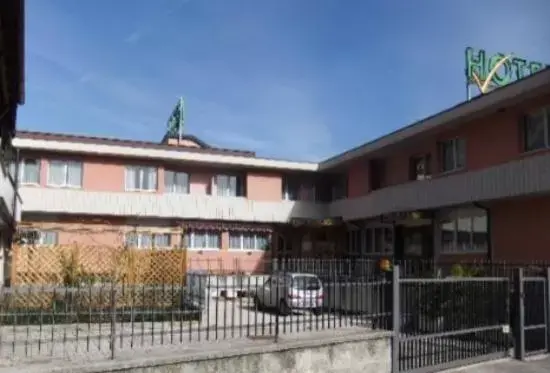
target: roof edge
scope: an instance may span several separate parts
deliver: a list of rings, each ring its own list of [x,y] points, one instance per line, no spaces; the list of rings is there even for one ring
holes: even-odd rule
[[[411,138],[417,135],[432,129],[449,123],[459,118],[472,115],[480,111],[493,107],[504,101],[550,84],[550,69],[548,67],[532,75],[486,94],[478,96],[471,100],[463,102],[406,126],[398,129],[386,135],[379,137],[324,160],[319,163],[319,170],[326,170],[338,166],[344,163],[350,161],[386,147]]]
[[[105,140],[93,142],[94,138],[86,137],[78,138],[56,137],[51,134],[36,132],[19,132],[13,141],[14,147],[32,151],[57,151],[63,153],[84,154],[136,158],[145,158],[204,163],[267,169],[274,169],[293,171],[318,171],[319,164],[315,162],[306,162],[277,159],[263,158],[245,153],[226,151],[213,151],[209,149],[204,150],[192,148],[177,147],[152,143],[117,140],[105,141],[107,139],[95,138],[97,140]],[[50,135],[44,137],[32,136],[33,135]],[[19,136],[23,133],[28,136]]]

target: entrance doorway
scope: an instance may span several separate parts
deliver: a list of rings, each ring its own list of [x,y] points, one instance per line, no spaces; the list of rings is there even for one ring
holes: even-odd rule
[[[433,227],[430,221],[430,224],[420,225],[396,225],[395,232],[395,257],[397,260],[410,259],[432,259],[434,254],[433,239]]]

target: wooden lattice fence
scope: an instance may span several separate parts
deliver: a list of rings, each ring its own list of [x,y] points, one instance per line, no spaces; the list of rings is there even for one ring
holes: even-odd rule
[[[80,283],[114,282],[128,284],[161,284],[182,283],[187,267],[187,259],[186,250],[176,248],[169,250],[140,250],[121,247],[116,248],[103,246],[78,246],[74,245],[60,246],[38,246],[14,245],[12,249],[11,280],[11,285],[74,285]]]

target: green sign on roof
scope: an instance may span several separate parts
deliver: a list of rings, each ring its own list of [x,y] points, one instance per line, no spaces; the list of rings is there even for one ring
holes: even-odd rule
[[[466,67],[465,71],[467,82],[469,92],[469,86],[473,84],[477,86],[482,95],[487,93],[493,89],[504,86],[518,80],[522,79],[547,67],[547,65],[540,62],[531,61],[509,54],[497,53],[492,55],[488,55],[485,50],[468,47],[465,52],[465,57]]]

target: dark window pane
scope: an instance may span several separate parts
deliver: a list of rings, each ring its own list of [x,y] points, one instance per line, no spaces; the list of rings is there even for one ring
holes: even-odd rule
[[[454,169],[455,162],[454,161],[454,150],[453,143],[452,141],[448,141],[443,143],[442,143],[441,147],[442,157],[442,170],[445,171],[449,171]]]
[[[524,136],[525,142],[525,150],[530,151],[545,148],[547,143],[545,137],[545,116],[543,111],[532,115],[525,116],[525,132]]]
[[[455,154],[456,158],[455,163],[455,168],[461,168],[465,166],[466,160],[466,143],[464,139],[456,139],[455,142]]]
[[[464,217],[460,217],[457,221],[457,245],[456,250],[459,252],[465,252],[472,251],[472,218],[468,216]]]
[[[441,224],[442,244],[442,252],[455,252],[455,235],[456,221],[451,219],[443,221]]]

